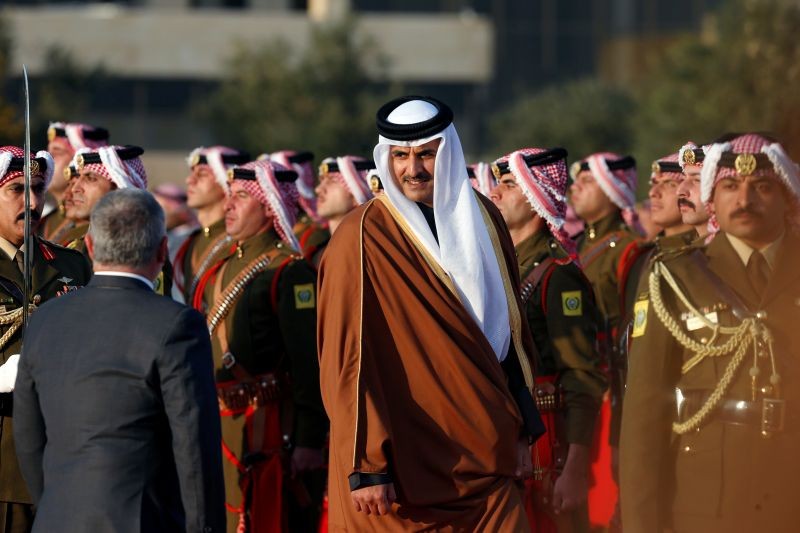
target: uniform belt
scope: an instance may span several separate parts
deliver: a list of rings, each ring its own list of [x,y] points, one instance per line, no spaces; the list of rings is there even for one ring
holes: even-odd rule
[[[241,382],[237,381],[218,383],[216,388],[221,410],[240,411],[252,406],[258,407],[281,400],[286,389],[285,384],[276,373],[267,373],[255,376],[253,381],[247,382]]]
[[[7,393],[0,393],[0,416],[5,417],[11,417],[13,410],[13,393],[9,392]]]
[[[726,423],[733,424],[752,426],[759,430],[767,428],[774,428],[774,432],[791,429],[796,430],[800,425],[795,417],[790,417],[781,411],[785,409],[784,403],[779,400],[762,399],[755,402],[735,399],[722,399],[714,410],[713,419]],[[699,410],[707,399],[710,393],[706,391],[679,391],[678,398],[678,419],[681,423],[686,420]]]
[[[547,412],[558,412],[563,410],[565,406],[564,401],[564,394],[563,387],[559,384],[546,378],[538,378],[534,390],[534,398],[536,406],[540,413]]]

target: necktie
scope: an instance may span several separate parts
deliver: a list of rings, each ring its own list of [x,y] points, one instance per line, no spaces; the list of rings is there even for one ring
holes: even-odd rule
[[[767,262],[763,255],[758,251],[754,251],[751,255],[746,268],[750,281],[757,294],[762,295],[767,285],[770,270]]]
[[[16,255],[15,253],[14,259],[20,271],[24,276],[24,254],[22,250],[17,250]]]

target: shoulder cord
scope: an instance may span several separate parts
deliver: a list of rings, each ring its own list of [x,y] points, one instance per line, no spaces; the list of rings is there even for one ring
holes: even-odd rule
[[[21,307],[12,311],[0,313],[0,325],[9,326],[7,330],[0,338],[0,350],[4,349],[7,343],[20,327],[23,321],[22,320],[23,308]],[[37,308],[34,304],[30,304],[29,309],[29,315]]]
[[[753,382],[753,395],[755,400],[755,383],[760,371],[758,364],[757,340],[760,338],[768,345],[772,369],[771,383],[777,387],[781,379],[776,369],[771,335],[765,326],[758,319],[751,317],[745,318],[738,327],[727,327],[716,324],[705,317],[696,307],[691,304],[665,265],[658,260],[649,276],[649,287],[655,313],[664,326],[681,346],[696,354],[682,366],[682,374],[686,374],[707,357],[717,357],[734,353],[732,358],[714,389],[700,409],[686,421],[673,423],[672,428],[676,434],[685,434],[699,427],[719,404],[727,392],[736,373],[739,369],[751,344],[753,345],[754,361],[749,373]],[[707,344],[699,343],[687,335],[667,310],[661,296],[660,280],[662,276],[669,286],[686,308],[707,327],[713,330],[713,335]],[[730,335],[729,341],[719,345],[714,344],[720,335]]]

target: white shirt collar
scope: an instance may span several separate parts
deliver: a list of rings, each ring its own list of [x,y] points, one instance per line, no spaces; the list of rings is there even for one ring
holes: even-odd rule
[[[127,272],[113,271],[97,271],[93,273],[96,275],[101,275],[123,277],[135,279],[140,281],[146,284],[150,289],[150,290],[154,290],[154,285],[153,281],[146,278],[140,275],[132,273]]]

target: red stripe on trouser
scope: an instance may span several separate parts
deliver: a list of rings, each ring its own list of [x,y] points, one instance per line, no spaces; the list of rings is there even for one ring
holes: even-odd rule
[[[557,476],[553,464],[553,451],[558,444],[556,436],[554,412],[541,412],[540,415],[546,429],[546,433],[536,441],[531,448],[532,462],[535,472],[534,477],[525,480],[525,509],[532,533],[559,533],[556,525],[550,517],[553,485]],[[547,377],[537,377],[535,380],[537,384],[544,383],[553,383],[554,379]],[[542,470],[542,479],[536,479],[536,470]]]
[[[238,513],[244,517],[238,530],[249,533],[280,533],[286,530],[286,517],[283,495],[283,479],[284,473],[280,454],[282,443],[280,427],[280,409],[278,404],[271,403],[258,408],[265,418],[262,451],[267,458],[246,468],[231,450],[223,442],[223,454],[242,474],[240,486],[242,491],[242,507],[237,509],[226,502],[226,507],[229,512]],[[245,412],[246,428],[246,439],[252,443],[253,419],[258,412],[251,407]],[[230,412],[222,412],[223,416],[229,415]]]
[[[607,527],[613,515],[618,496],[618,488],[612,476],[611,459],[611,449],[609,441],[611,414],[610,398],[608,392],[604,397],[599,415],[591,452],[592,458],[589,493],[588,498],[590,523],[594,526]]]

